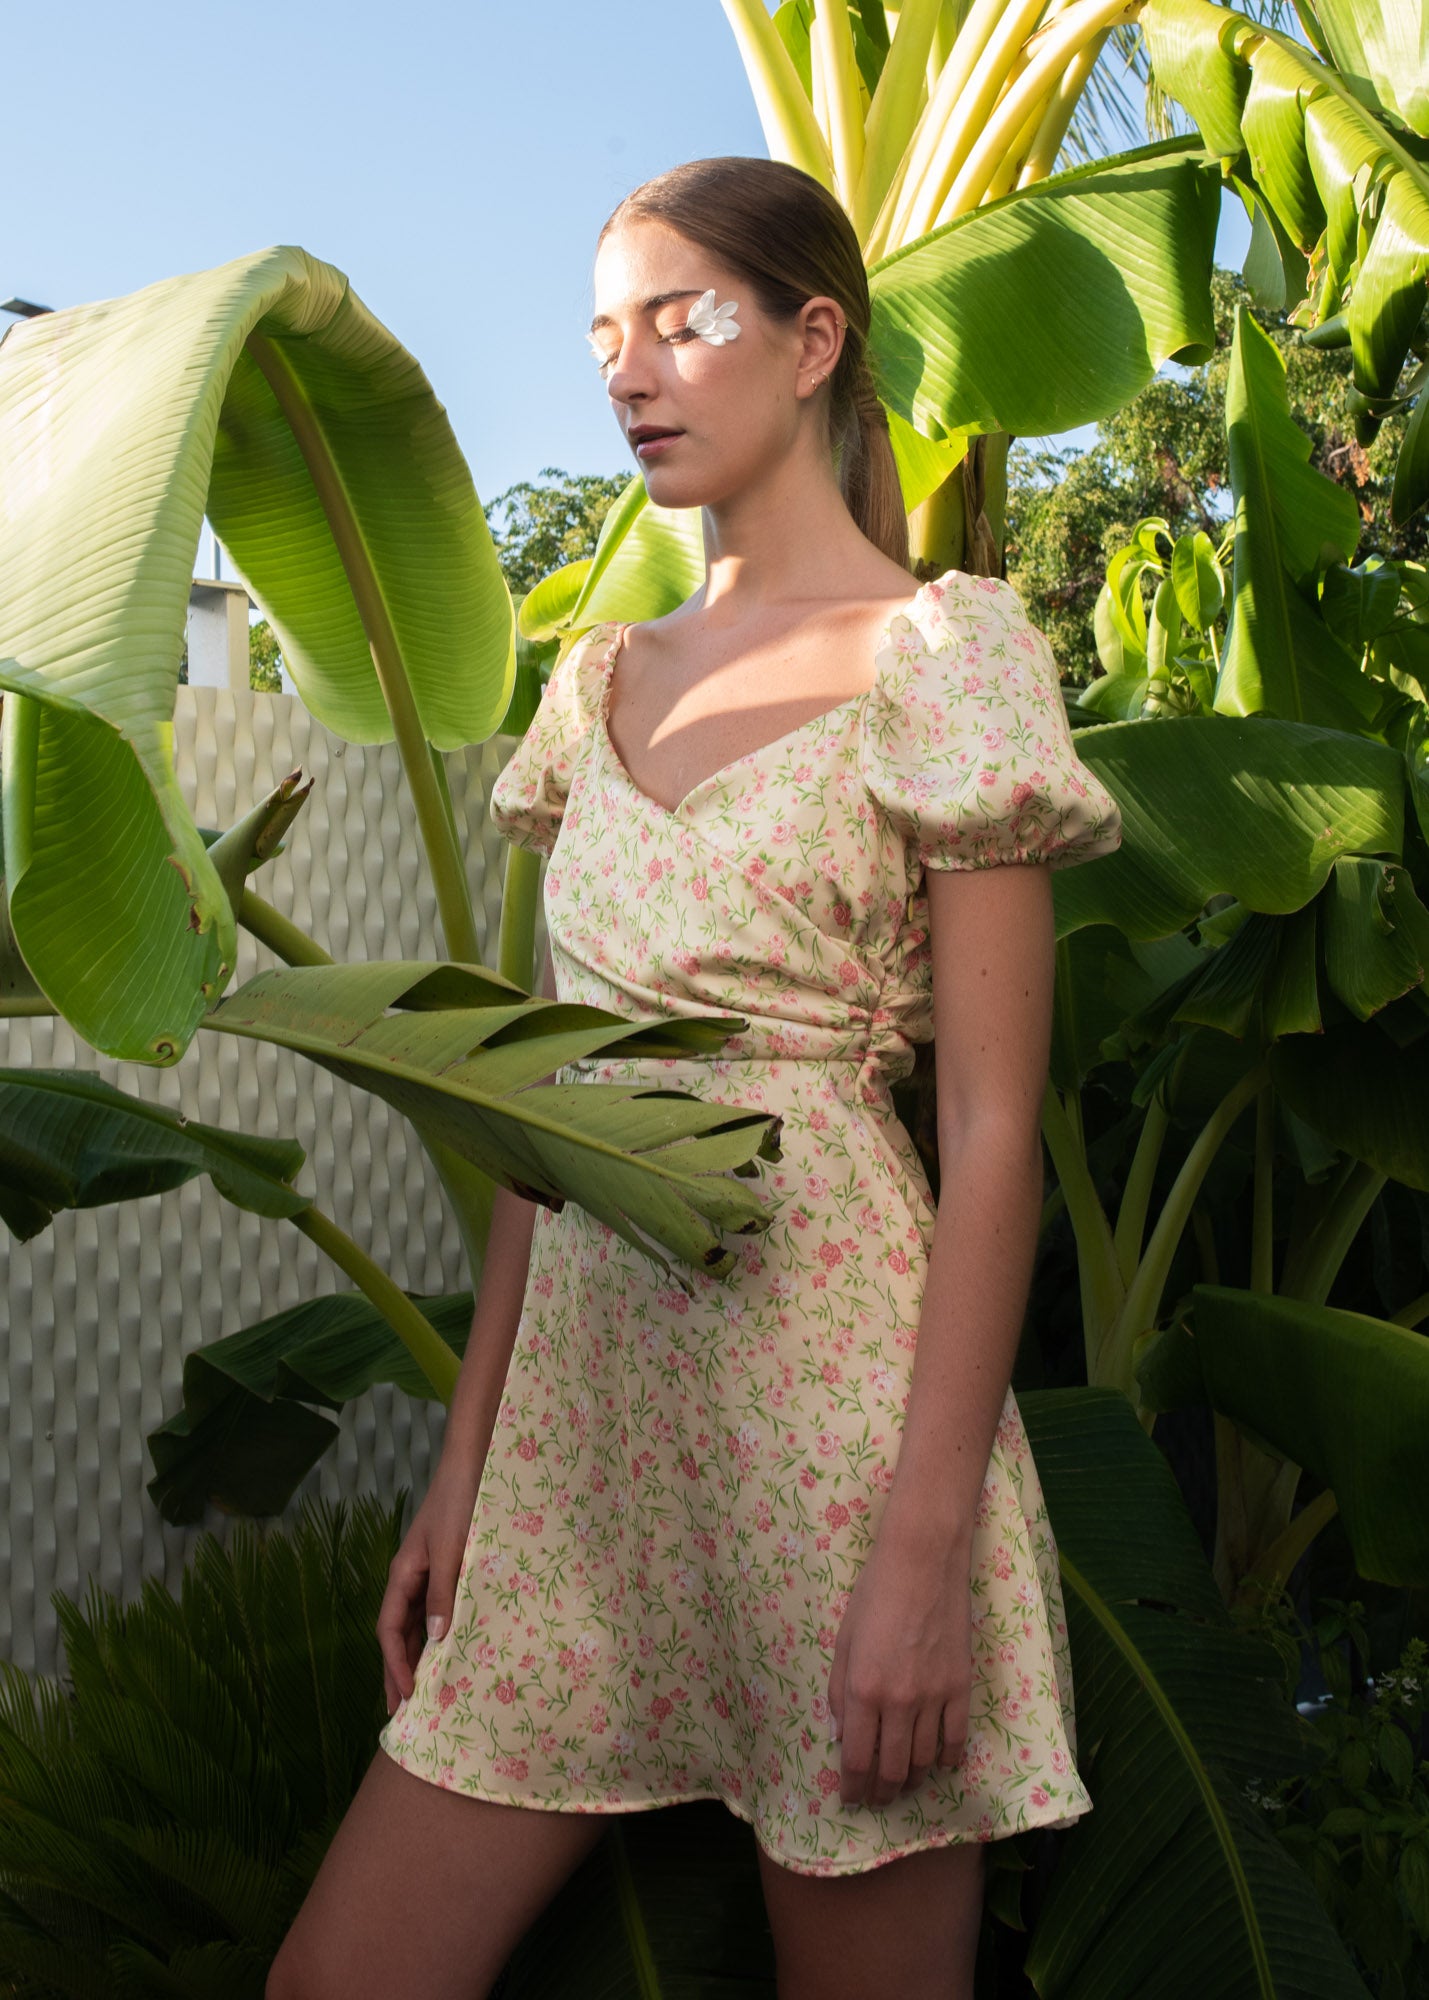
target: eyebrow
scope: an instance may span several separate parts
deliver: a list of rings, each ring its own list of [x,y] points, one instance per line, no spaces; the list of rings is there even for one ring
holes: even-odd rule
[[[641,313],[649,313],[669,303],[702,296],[696,288],[684,290],[675,290],[652,295],[640,302],[637,311]],[[589,330],[593,333],[614,323],[610,315],[598,314],[592,319]]]

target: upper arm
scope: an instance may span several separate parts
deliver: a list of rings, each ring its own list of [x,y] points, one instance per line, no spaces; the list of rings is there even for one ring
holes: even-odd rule
[[[1042,865],[1007,865],[965,870],[927,871],[939,1141],[951,1141],[973,1129],[1021,1128],[1034,1135],[1038,1131],[1049,1057],[1055,968],[1055,940],[1050,871]]]

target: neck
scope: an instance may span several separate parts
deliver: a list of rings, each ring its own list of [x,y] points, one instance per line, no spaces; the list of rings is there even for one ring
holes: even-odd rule
[[[722,619],[733,619],[758,606],[808,597],[839,597],[847,595],[850,577],[866,566],[870,547],[848,514],[831,464],[792,455],[759,480],[726,499],[704,506],[703,517],[707,577],[702,606]]]

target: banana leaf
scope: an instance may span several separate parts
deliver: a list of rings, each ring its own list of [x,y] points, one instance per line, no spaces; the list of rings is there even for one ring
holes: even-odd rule
[[[757,1174],[756,1159],[777,1159],[777,1118],[704,1101],[678,1090],[614,1084],[538,1082],[558,1067],[605,1050],[665,1058],[709,1053],[745,1024],[736,1016],[711,1016],[640,1025],[601,1009],[535,999],[490,971],[436,962],[383,961],[363,965],[285,968],[250,979],[206,1018],[205,1027],[290,1047],[419,1119],[423,1129],[502,1185],[558,1210],[569,1196],[685,1286],[660,1249],[713,1276],[724,1276],[735,1262],[717,1232],[750,1233],[768,1226],[769,1212],[741,1180]]]
[[[1073,1653],[1079,1765],[1095,1805],[1059,1842],[1059,1858],[1028,1949],[1026,1972],[1041,2000],[1228,2000],[1365,2000],[1365,1991],[1306,1874],[1264,1825],[1246,1790],[1313,1764],[1308,1732],[1282,1688],[1279,1660],[1270,1644],[1232,1625],[1169,1467],[1119,1391],[1076,1389],[1026,1392],[1019,1399],[1059,1550]]]
[[[391,1384],[414,1398],[433,1399],[432,1385],[386,1320],[363,1294],[353,1291],[313,1298],[185,1355],[181,1409],[147,1435],[155,1472],[146,1489],[166,1521],[182,1526],[201,1520],[206,1504],[249,1517],[281,1514],[311,1467],[338,1438],[338,1427],[317,1409],[339,1410],[378,1384]],[[464,1354],[474,1309],[470,1291],[444,1297],[407,1294],[459,1359]]]
[[[1215,346],[1209,286],[1220,194],[1218,170],[1197,140],[1173,139],[1066,172],[985,204],[874,264],[868,276],[874,304],[870,354],[880,394],[900,416],[930,438],[1003,431],[1018,435],[1053,434],[1109,416],[1145,386],[1165,360],[1202,361]]]
[[[1380,690],[1359,669],[1359,660],[1319,615],[1319,575],[1329,562],[1349,563],[1359,536],[1358,510],[1353,495],[1310,464],[1310,439],[1289,414],[1283,358],[1243,305],[1237,309],[1226,397],[1226,418],[1235,527],[1231,601],[1215,706],[1230,716],[1267,712],[1294,721],[1350,730],[1365,728],[1379,708]]]
[[[1429,1340],[1419,1333],[1361,1314],[1220,1286],[1198,1285],[1193,1289],[1190,1327],[1170,1327],[1150,1344],[1137,1371],[1148,1407],[1162,1411],[1200,1400],[1232,1420],[1269,1451],[1311,1471],[1334,1493],[1360,1575],[1392,1585],[1423,1586],[1429,1579],[1429,1437]]]
[[[293,1216],[311,1204],[290,1185],[306,1158],[303,1148],[293,1140],[256,1137],[191,1121],[165,1107],[132,1098],[89,1072],[34,1068],[0,1070],[0,1217],[19,1240],[26,1241],[48,1226],[58,1210],[103,1205],[172,1189],[205,1172],[225,1197],[253,1213],[275,1218]]]
[[[1291,1111],[1339,1150],[1410,1187],[1429,1192],[1429,1052],[1429,1035],[1401,1048],[1375,1025],[1350,1024],[1330,1028],[1322,1035],[1290,1036],[1270,1053],[1271,1078],[1280,1097]]]
[[[1300,908],[1321,890],[1340,856],[1363,854],[1399,859],[1403,836],[1405,764],[1400,751],[1347,733],[1274,719],[1190,716],[1103,724],[1078,732],[1077,751],[1105,782],[1123,811],[1123,845],[1092,868],[1059,871],[1053,884],[1059,936],[1090,923],[1112,923],[1130,938],[1155,938],[1182,928],[1215,893],[1230,893],[1252,910],[1283,913]]]
[[[1312,328],[1345,313],[1357,391],[1371,402],[1370,419],[1381,417],[1398,392],[1399,377],[1421,321],[1429,262],[1429,163],[1382,114],[1388,110],[1422,133],[1426,95],[1423,10],[1402,0],[1375,9],[1337,0],[1324,24],[1328,43],[1344,74],[1286,35],[1205,0],[1149,0],[1140,18],[1158,84],[1196,119],[1209,147],[1232,160],[1249,151],[1256,185],[1287,235],[1310,257],[1315,284],[1296,321]],[[1393,519],[1400,524],[1429,497],[1429,464],[1420,463],[1395,486]]]
[[[0,688],[6,690],[0,748],[6,874],[15,936],[37,983],[84,1038],[114,1057],[174,1062],[234,966],[234,919],[218,876],[194,827],[172,765],[171,721],[195,551],[205,510],[270,618],[304,703],[325,725],[354,742],[402,741],[404,760],[485,739],[502,719],[515,671],[512,608],[473,484],[442,407],[416,362],[356,298],[342,273],[296,249],[275,248],[112,300],[40,316],[12,327],[0,345],[0,476],[9,518],[0,553]]]

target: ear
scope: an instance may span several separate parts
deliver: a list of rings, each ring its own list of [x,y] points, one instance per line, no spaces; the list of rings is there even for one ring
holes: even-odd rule
[[[797,362],[796,393],[801,399],[821,392],[837,366],[844,342],[845,314],[836,301],[826,296],[817,296],[805,302],[799,311],[797,322],[799,341]]]

